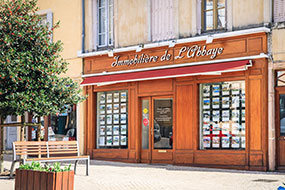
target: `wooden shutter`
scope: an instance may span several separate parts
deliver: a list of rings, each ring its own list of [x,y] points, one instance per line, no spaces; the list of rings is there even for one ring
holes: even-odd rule
[[[285,0],[274,0],[274,22],[284,22],[285,20]]]
[[[151,7],[152,5],[151,14],[151,23],[152,41],[161,41],[175,38],[174,27],[174,5],[173,0],[152,0],[151,3],[152,1]]]

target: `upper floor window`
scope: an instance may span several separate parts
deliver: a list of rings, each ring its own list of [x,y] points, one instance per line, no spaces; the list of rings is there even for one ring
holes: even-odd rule
[[[274,0],[274,22],[284,22],[285,20],[285,0]]]
[[[221,29],[225,28],[226,19],[225,4],[226,0],[202,0],[202,29],[205,31]]]
[[[151,35],[152,41],[161,41],[166,40],[173,39],[175,38],[174,15],[174,4],[173,0],[151,0]]]
[[[113,0],[98,0],[97,6],[98,8],[98,17],[97,15],[98,21],[98,47],[102,47],[111,46],[113,45],[114,38],[113,37],[113,21],[114,17],[113,4],[114,6]]]
[[[40,14],[41,19],[40,24],[43,25],[47,25],[49,30],[52,31],[53,23],[53,13],[51,11],[47,10],[41,10],[43,11],[38,11],[39,16]],[[51,33],[50,38],[52,42],[52,38],[53,36]]]

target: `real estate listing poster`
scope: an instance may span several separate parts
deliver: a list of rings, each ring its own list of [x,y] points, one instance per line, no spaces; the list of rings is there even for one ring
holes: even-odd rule
[[[220,138],[218,137],[212,137],[212,147],[215,148],[219,148],[220,146]]]
[[[222,148],[229,148],[230,146],[230,138],[228,137],[222,137]]]
[[[215,96],[219,96],[220,92],[220,85],[212,85],[212,95]]]
[[[203,147],[206,148],[210,148],[211,144],[211,138],[209,137],[203,137]]]
[[[240,137],[232,137],[231,146],[233,148],[240,148]]]

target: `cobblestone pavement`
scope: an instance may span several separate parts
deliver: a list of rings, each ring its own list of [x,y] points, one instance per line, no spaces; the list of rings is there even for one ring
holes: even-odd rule
[[[90,176],[85,176],[85,165],[79,165],[75,179],[75,190],[158,190],[207,190],[205,189],[214,190],[276,190],[278,186],[282,185],[282,182],[285,182],[285,173],[273,172],[262,172],[240,171],[232,170],[212,169],[166,165],[131,164],[121,163],[116,162],[96,161],[92,160],[90,168]],[[8,179],[5,177],[0,177],[0,190],[9,190],[14,188],[14,180]],[[5,167],[9,169],[11,162],[5,162]]]

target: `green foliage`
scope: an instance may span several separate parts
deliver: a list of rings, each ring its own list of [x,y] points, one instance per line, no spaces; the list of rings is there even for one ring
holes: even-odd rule
[[[52,165],[46,165],[42,166],[39,162],[34,162],[34,160],[31,164],[27,163],[28,164],[21,164],[19,167],[19,169],[24,170],[32,170],[39,171],[52,172],[56,172],[71,171],[71,164],[70,164],[67,166],[65,166],[62,168],[61,164],[57,162]]]
[[[78,84],[67,77],[59,77],[66,72],[68,63],[61,58],[60,53],[62,50],[62,44],[60,41],[52,42],[51,39],[52,31],[60,25],[57,22],[50,30],[47,25],[41,25],[42,18],[36,14],[37,8],[37,0],[0,0],[0,91],[0,116],[5,117],[12,114],[18,115],[22,115],[26,112],[34,113],[35,116],[44,116],[59,113],[64,111],[64,105],[69,104],[76,104],[86,99],[81,94]]]

